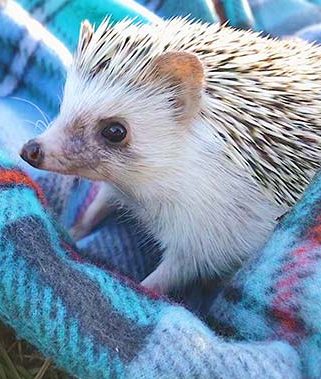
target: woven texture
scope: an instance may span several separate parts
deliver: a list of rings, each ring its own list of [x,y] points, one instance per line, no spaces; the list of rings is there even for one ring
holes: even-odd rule
[[[143,23],[159,17],[188,16],[210,22],[221,21],[240,28],[252,28],[276,36],[299,35],[303,38],[319,41],[319,15],[321,5],[318,1],[292,0],[212,1],[179,2],[146,0],[138,3],[128,1],[23,0],[9,3],[0,13],[0,256],[0,318],[72,375],[85,379],[114,378],[321,378],[320,312],[321,302],[319,291],[321,280],[319,252],[320,240],[318,236],[321,180],[318,176],[304,198],[278,228],[266,248],[235,277],[231,284],[211,283],[193,286],[178,297],[180,306],[137,289],[128,278],[139,281],[154,269],[159,259],[157,244],[149,240],[135,222],[114,213],[75,247],[64,232],[83,216],[98,190],[99,185],[83,180],[36,171],[18,160],[17,152],[24,141],[38,133],[44,126],[36,120],[50,121],[58,111],[66,69],[76,44],[80,21],[86,17],[97,24],[108,14],[115,21],[135,14]]]
[[[301,201],[276,229],[273,236],[259,256],[236,275],[232,282],[215,300],[210,312],[209,321],[226,336],[231,336],[244,340],[266,340],[280,338],[287,341],[297,348],[301,355],[307,377],[316,378],[321,378],[321,362],[319,354],[321,335],[321,294],[320,290],[321,276],[321,201],[320,193],[321,185],[320,174],[312,183]]]
[[[130,282],[82,260],[71,246],[69,240],[43,208],[45,201],[41,190],[22,172],[5,164],[4,159],[0,168],[0,263],[0,317],[22,336],[35,345],[45,354],[54,358],[56,363],[78,377],[87,378],[188,378],[195,377],[210,378],[227,377],[236,378],[240,375],[249,378],[261,377],[270,378],[283,378],[290,370],[292,378],[299,377],[297,356],[289,346],[280,342],[254,344],[225,342],[217,337],[200,321],[186,310],[154,296],[137,291]]]

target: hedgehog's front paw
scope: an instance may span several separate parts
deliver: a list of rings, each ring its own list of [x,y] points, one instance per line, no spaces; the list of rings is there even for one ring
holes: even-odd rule
[[[164,263],[164,261],[160,263],[160,264],[156,269],[143,280],[140,284],[146,288],[154,292],[156,292],[160,294],[164,294],[164,295],[168,293],[170,289],[170,282],[167,280],[168,278],[167,272],[168,273],[166,261]]]
[[[110,195],[111,191],[110,186],[104,183],[100,187],[97,194],[75,225],[71,228],[69,232],[72,238],[76,241],[78,241],[86,236],[94,229],[109,215],[115,210],[115,206],[109,202]]]
[[[89,234],[91,230],[91,227],[88,225],[84,225],[83,223],[79,223],[75,225],[69,230],[70,237],[71,236],[74,241],[78,241],[80,240]]]

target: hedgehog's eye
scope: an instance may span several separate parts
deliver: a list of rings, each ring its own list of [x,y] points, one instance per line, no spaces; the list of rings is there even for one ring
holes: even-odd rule
[[[118,121],[105,121],[104,124],[103,128],[101,131],[102,136],[106,139],[111,143],[116,144],[121,142],[125,139],[127,134],[127,130],[125,126],[121,123]]]

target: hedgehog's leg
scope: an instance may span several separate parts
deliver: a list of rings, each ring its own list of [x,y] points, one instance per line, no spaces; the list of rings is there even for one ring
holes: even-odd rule
[[[155,270],[144,279],[141,283],[143,286],[151,290],[164,294],[168,294],[170,291],[179,289],[182,285],[186,284],[186,280],[191,279],[191,274],[186,275],[190,268],[186,266],[187,261],[179,260],[174,258],[178,256],[175,254],[168,254],[167,250],[163,256],[163,260]]]
[[[103,183],[100,188],[95,198],[86,211],[81,219],[71,228],[69,232],[72,238],[77,241],[89,234],[95,227],[115,209],[115,206],[112,205],[112,196],[114,192],[109,184]]]
[[[159,293],[166,294],[170,289],[170,284],[167,280],[168,275],[167,268],[167,262],[163,261],[158,267],[141,282],[142,283],[140,284],[149,289]]]

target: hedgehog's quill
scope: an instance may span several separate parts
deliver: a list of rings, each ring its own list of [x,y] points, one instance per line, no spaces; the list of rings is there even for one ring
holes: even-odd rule
[[[73,231],[74,236],[81,237],[106,213],[112,201],[120,201],[144,224],[165,250],[159,267],[142,282],[148,287],[166,292],[198,277],[206,278],[227,273],[260,248],[273,228],[275,221],[299,196],[320,164],[321,142],[321,48],[301,41],[280,41],[263,38],[251,32],[192,22],[181,18],[150,25],[136,25],[126,20],[113,26],[105,20],[95,32],[88,22],[83,23],[74,62],[68,74],[60,113],[47,131],[24,146],[21,156],[33,166],[62,173],[80,175],[106,183],[82,221]]]

